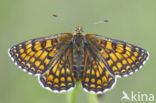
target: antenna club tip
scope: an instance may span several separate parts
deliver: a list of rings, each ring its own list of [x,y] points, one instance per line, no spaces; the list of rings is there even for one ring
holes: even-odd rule
[[[59,17],[55,14],[51,15],[54,17]]]
[[[104,22],[109,22],[109,20],[104,20]]]

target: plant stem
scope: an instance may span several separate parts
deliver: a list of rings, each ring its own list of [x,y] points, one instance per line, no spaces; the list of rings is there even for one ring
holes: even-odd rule
[[[77,82],[76,84],[76,88],[73,90],[67,93],[66,102],[67,103],[76,103],[76,99],[78,91],[79,91],[80,83],[81,82]]]
[[[77,82],[76,84],[76,88],[73,90],[67,93],[66,102],[67,103],[76,103],[76,98],[80,88],[80,82]],[[98,103],[98,99],[96,94],[94,94],[86,93],[88,98],[88,103]]]

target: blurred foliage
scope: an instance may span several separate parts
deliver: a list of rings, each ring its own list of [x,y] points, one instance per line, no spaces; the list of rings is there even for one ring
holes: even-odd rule
[[[156,95],[156,79],[155,75],[156,71],[155,65],[156,55],[156,49],[155,45],[156,41],[156,0],[91,0],[0,0],[0,48],[1,46],[0,53],[0,103],[60,103],[64,102],[66,97],[66,93],[62,94],[58,94],[52,93],[42,88],[38,82],[37,77],[31,76],[19,69],[17,69],[18,67],[13,64],[7,53],[8,48],[14,45],[23,41],[38,37],[45,36],[58,33],[69,32],[74,32],[75,26],[80,25],[84,26],[84,32],[94,33],[117,39],[126,41],[133,44],[137,45],[148,50],[151,56],[143,68],[139,72],[135,73],[127,78],[118,79],[116,86],[99,99],[100,103],[120,103],[123,90],[127,92],[133,91],[137,92],[146,93],[151,93]],[[76,98],[77,103],[86,103],[88,102],[86,93],[81,89]],[[65,20],[74,25],[69,25],[52,17],[52,14],[56,14],[64,18]],[[101,24],[94,25],[93,23],[97,22],[108,18],[109,22]]]

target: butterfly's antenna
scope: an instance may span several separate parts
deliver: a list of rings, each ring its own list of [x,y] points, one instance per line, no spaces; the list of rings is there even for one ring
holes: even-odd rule
[[[75,25],[71,24],[73,23],[68,22],[63,18],[55,14],[52,15],[52,16],[57,19],[62,21],[66,24],[71,25],[69,26],[75,27]]]
[[[106,19],[104,20],[100,20],[102,21],[95,22],[91,24],[84,26],[86,27],[93,26],[93,24],[95,25],[103,23],[106,23],[110,21]]]
[[[94,23],[95,24],[97,24],[109,22],[109,20],[103,20],[99,21]]]

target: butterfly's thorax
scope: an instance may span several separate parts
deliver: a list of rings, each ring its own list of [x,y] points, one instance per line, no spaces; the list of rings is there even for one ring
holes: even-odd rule
[[[84,65],[84,35],[83,37],[82,33],[76,33],[73,38],[73,66],[74,76],[76,80],[80,80],[81,76],[82,77]]]

